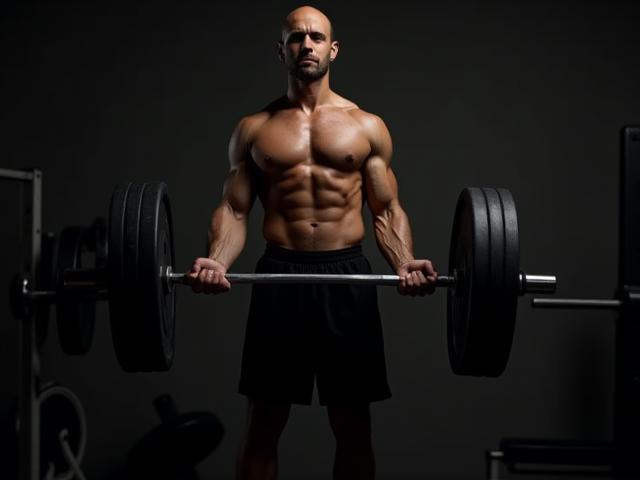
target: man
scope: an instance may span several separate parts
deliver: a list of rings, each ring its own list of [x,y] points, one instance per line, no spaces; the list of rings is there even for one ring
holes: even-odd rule
[[[370,267],[359,246],[365,232],[361,209],[365,201],[373,213],[375,233],[379,249],[401,279],[398,291],[406,295],[432,293],[437,275],[429,260],[414,260],[408,219],[398,202],[397,181],[390,167],[393,143],[382,119],[359,109],[357,105],[333,92],[329,86],[329,64],[336,59],[339,47],[328,18],[318,10],[305,6],[292,11],[286,18],[277,54],[288,70],[288,93],[258,113],[242,118],[232,135],[229,148],[230,170],[224,186],[222,203],[213,212],[209,234],[209,256],[195,260],[189,275],[195,292],[220,293],[231,289],[224,275],[245,244],[248,214],[257,195],[264,206],[263,234],[268,248],[256,267],[256,272],[288,273],[371,273]],[[375,476],[368,403],[392,396],[387,383],[382,334],[375,287],[340,285],[255,285],[252,292],[239,391],[248,397],[248,426],[238,461],[238,479],[275,479],[277,474],[277,444],[293,403],[310,404],[315,377],[320,403],[327,406],[329,421],[336,438],[334,473],[336,479],[370,479]]]

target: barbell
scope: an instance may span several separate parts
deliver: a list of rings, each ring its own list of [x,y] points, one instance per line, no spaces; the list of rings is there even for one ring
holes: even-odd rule
[[[175,259],[171,208],[166,184],[162,182],[120,184],[112,193],[107,226],[98,219],[90,228],[67,227],[60,237],[55,290],[35,290],[30,287],[29,279],[19,276],[14,279],[11,294],[14,311],[27,315],[32,303],[56,303],[58,330],[64,352],[72,354],[82,354],[88,351],[91,341],[96,300],[108,300],[113,345],[121,367],[128,372],[165,371],[171,367],[175,349],[176,285],[185,283],[185,274],[174,272]],[[498,377],[505,369],[512,345],[518,297],[527,293],[555,293],[556,277],[552,275],[531,275],[520,271],[517,212],[511,193],[504,188],[464,188],[457,200],[450,241],[449,274],[439,276],[435,286],[447,288],[447,341],[451,369],[458,375]],[[385,286],[398,286],[398,275],[347,275],[227,273],[226,277],[232,284],[287,283],[367,284]],[[90,269],[81,262],[87,252],[93,252],[95,259]]]

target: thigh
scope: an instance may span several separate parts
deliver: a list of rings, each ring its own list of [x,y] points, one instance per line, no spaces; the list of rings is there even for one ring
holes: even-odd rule
[[[387,379],[382,326],[378,307],[376,286],[331,285],[318,287],[316,311],[321,318],[318,322],[321,327],[318,332],[317,375],[318,390],[321,403],[327,405],[357,405],[390,397]],[[326,273],[370,273],[371,269],[366,259],[362,257],[333,267]]]
[[[304,316],[305,301],[308,295],[304,285],[260,285],[256,283],[253,287],[245,337],[240,384],[240,392],[254,398],[263,400],[307,404],[311,402],[313,386],[313,364],[308,344],[312,339]],[[277,261],[262,257],[256,268],[256,272],[279,273],[290,273],[291,267],[285,262]]]

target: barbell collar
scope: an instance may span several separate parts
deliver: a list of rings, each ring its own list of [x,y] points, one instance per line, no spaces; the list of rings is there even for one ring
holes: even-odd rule
[[[63,286],[65,290],[82,292],[95,290],[96,291],[108,289],[108,270],[105,268],[87,268],[85,269],[66,269],[63,273]]]
[[[533,293],[544,294],[551,294],[555,293],[557,285],[557,279],[555,275],[534,275],[521,272],[519,276],[520,282],[520,295]]]
[[[24,293],[25,298],[28,302],[33,303],[51,304],[56,303],[59,297],[59,293],[51,290],[35,290],[33,291],[28,291]],[[91,288],[92,289],[75,289],[70,292],[80,300],[92,300],[101,301],[110,299],[108,290]]]
[[[16,276],[11,294],[13,303],[15,301],[24,302],[23,305],[38,304],[53,304],[58,300],[60,293],[54,290],[31,290],[31,283],[28,278],[21,276]],[[95,300],[108,300],[109,294],[107,287],[100,282],[85,283],[79,282],[71,282],[68,286],[65,281],[65,289],[69,288],[68,292],[76,296],[80,299]],[[76,270],[67,270],[65,275],[69,272],[76,272]]]
[[[536,308],[559,309],[581,309],[604,310],[618,310],[622,305],[622,301],[618,299],[589,299],[567,298],[533,298],[531,302],[532,307]]]

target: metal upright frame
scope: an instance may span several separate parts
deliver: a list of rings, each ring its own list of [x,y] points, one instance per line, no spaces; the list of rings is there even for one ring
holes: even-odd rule
[[[626,127],[622,130],[621,141],[620,208],[619,266],[618,297],[623,301],[616,327],[616,355],[614,441],[616,448],[616,457],[614,467],[614,479],[640,479],[640,127]]]
[[[28,317],[19,321],[19,379],[18,406],[19,428],[19,480],[39,480],[39,407],[37,397],[40,367],[38,350],[36,343],[36,305]],[[0,169],[0,179],[15,180],[21,182],[21,221],[20,244],[23,274],[29,277],[34,285],[39,286],[38,272],[40,263],[42,222],[42,173],[39,169],[21,170]]]

